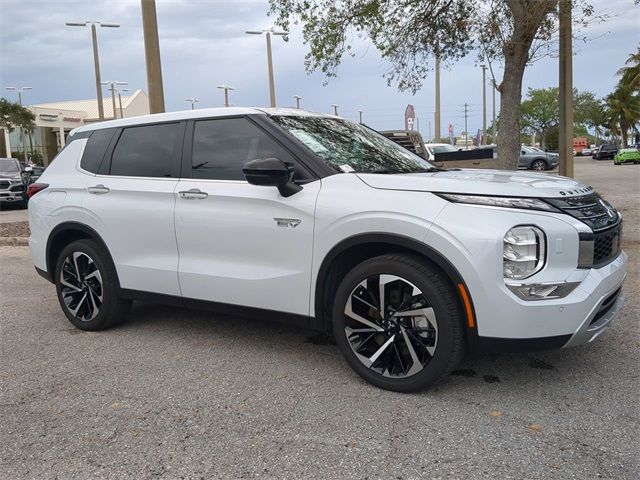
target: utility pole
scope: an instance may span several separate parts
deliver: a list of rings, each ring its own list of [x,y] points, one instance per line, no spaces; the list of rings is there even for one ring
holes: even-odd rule
[[[435,99],[434,128],[434,135],[437,142],[441,137],[441,129],[440,131],[441,123],[440,94],[440,58],[438,53],[436,51],[435,64]]]
[[[468,123],[467,125],[468,117],[468,105],[465,101],[464,108],[464,113],[465,133],[465,150],[468,146]]]
[[[429,120],[428,123],[428,139],[430,140],[432,139],[431,134],[431,120]]]
[[[574,177],[573,141],[573,93],[572,70],[572,47],[571,0],[560,0],[559,7],[559,118],[559,146],[560,162],[559,173],[564,176]]]
[[[99,58],[97,40],[97,33],[96,26],[100,26],[102,28],[119,28],[120,24],[106,23],[98,21],[87,21],[83,22],[66,22],[66,26],[71,26],[84,27],[91,24],[92,44],[94,61],[95,81],[97,98],[98,114],[100,120],[104,120],[104,112],[102,90],[101,84],[102,85],[100,73]]]
[[[493,112],[492,127],[492,143],[495,144],[496,142],[497,133],[496,112],[496,95],[497,85],[495,80],[492,80],[492,84],[493,88],[492,87],[493,103],[493,107],[492,114]]]
[[[235,90],[235,88],[227,85],[220,85],[215,88],[223,89],[224,91],[224,104],[225,108],[230,106],[229,102],[229,98],[228,91],[231,90]]]
[[[302,108],[300,106],[300,101],[302,97],[298,95],[294,95],[293,97],[296,101],[296,108],[298,109]]]
[[[155,0],[141,0],[144,42],[149,99],[149,103],[150,113],[161,113],[165,111],[162,74],[159,44],[157,20]]]
[[[483,123],[482,140],[482,144],[485,145],[487,144],[487,117],[486,80],[486,75],[487,65],[480,65],[482,69],[483,101]]]
[[[416,129],[419,134],[420,131],[420,126],[419,117],[416,117]]]
[[[26,91],[32,90],[32,87],[15,87],[4,87],[8,90],[17,92],[18,96],[18,102],[20,106],[23,106],[22,99],[22,93]],[[27,162],[27,153],[26,142],[24,133],[24,129],[20,126],[20,140],[22,144],[24,159],[23,157],[24,162]]]
[[[270,101],[270,105],[272,108],[276,107],[276,102],[274,78],[272,56],[271,35],[282,36],[288,35],[288,32],[275,31],[273,28],[268,29],[245,31],[246,34],[257,35],[266,34],[267,55]]]
[[[363,110],[358,110],[359,116],[359,123],[361,124],[365,123],[363,121]]]
[[[337,116],[338,116],[338,107],[341,105],[335,104],[330,105],[333,107],[334,111],[334,115]]]

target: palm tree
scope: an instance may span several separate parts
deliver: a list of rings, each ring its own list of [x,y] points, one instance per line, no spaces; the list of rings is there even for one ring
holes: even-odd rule
[[[640,91],[640,46],[636,53],[631,53],[625,64],[625,66],[618,70],[617,75],[621,76],[620,84],[621,83],[635,91]]]
[[[627,137],[629,130],[633,129],[634,131],[638,132],[638,122],[640,122],[640,95],[632,88],[619,82],[615,90],[606,98],[606,102],[611,132],[615,135],[622,135],[623,146],[627,146]]]

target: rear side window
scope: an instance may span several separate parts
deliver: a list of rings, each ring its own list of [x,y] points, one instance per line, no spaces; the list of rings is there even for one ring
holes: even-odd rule
[[[113,151],[110,169],[110,174],[120,176],[149,177],[171,177],[176,169],[177,153],[177,147],[180,130],[180,123],[152,125],[125,128],[122,133]]]
[[[80,166],[86,171],[93,173],[98,173],[102,161],[106,151],[116,129],[100,129],[92,132],[85,147]],[[73,138],[75,141],[75,135]]]
[[[242,170],[243,166],[249,161],[261,158],[276,157],[283,161],[295,164],[294,159],[285,149],[258,127],[245,118],[229,118],[225,119],[204,120],[195,122],[192,159],[192,177],[198,179],[229,180],[245,180]],[[309,176],[298,172],[299,168],[296,168],[296,178]]]

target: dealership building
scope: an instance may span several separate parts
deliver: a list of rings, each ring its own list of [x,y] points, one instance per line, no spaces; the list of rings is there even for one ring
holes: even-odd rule
[[[36,128],[31,134],[22,134],[18,128],[8,134],[5,130],[3,141],[4,144],[0,156],[12,157],[23,159],[25,150],[28,158],[38,164],[47,165],[64,146],[66,138],[71,130],[86,124],[100,121],[98,113],[98,104],[96,99],[68,101],[30,105],[26,107],[34,113]],[[116,108],[114,113],[112,97],[106,96],[103,100],[104,116],[106,120],[144,115],[149,113],[148,96],[141,90],[137,90],[130,95],[116,98]]]

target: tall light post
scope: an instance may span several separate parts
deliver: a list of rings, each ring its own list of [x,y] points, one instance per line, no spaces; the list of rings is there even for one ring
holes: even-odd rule
[[[294,95],[293,97],[296,101],[296,108],[298,109],[302,108],[300,106],[300,101],[302,97],[298,95]]]
[[[338,107],[340,107],[341,106],[337,104],[333,104],[331,105],[333,108],[335,117],[336,116],[338,116]]]
[[[228,92],[231,90],[235,90],[235,88],[227,85],[220,85],[216,87],[216,88],[225,90],[224,91],[224,104],[225,108],[230,106],[229,101],[229,97]]]
[[[193,110],[195,110],[195,103],[199,103],[200,102],[198,99],[194,98],[186,98],[185,100],[186,102],[190,102],[192,111]]]
[[[434,125],[434,129],[435,141],[438,142],[441,137],[441,116],[440,93],[440,57],[438,52],[436,50],[435,61],[435,102]]]
[[[120,114],[120,118],[124,118],[123,111],[122,100],[121,93],[130,91],[130,89],[118,89],[118,97]]]
[[[120,24],[110,23],[106,23],[98,21],[85,21],[83,22],[66,22],[65,24],[68,26],[84,27],[90,24],[91,28],[93,51],[95,75],[96,90],[97,94],[98,111],[99,119],[104,121],[104,113],[102,95],[100,72],[97,38],[96,26],[107,28],[119,28]]]
[[[128,85],[128,82],[113,80],[102,81],[102,85],[109,85],[109,89],[107,89],[111,92],[112,102],[113,114],[113,118],[115,119],[117,118],[116,101],[115,99],[116,95],[116,86],[123,85]]]
[[[496,140],[498,129],[497,130],[496,112],[496,92],[498,88],[496,81],[492,79],[492,87],[493,85],[492,92],[493,99],[492,118],[492,143],[496,144]]]
[[[363,110],[358,110],[359,116],[359,123],[362,124],[363,124],[363,112],[364,114]]]
[[[21,107],[23,105],[22,100],[22,93],[27,91],[32,90],[32,87],[24,87],[26,86],[20,87],[11,86],[6,88],[5,86],[6,90],[13,91],[17,92],[18,96],[18,102]],[[27,159],[27,154],[26,143],[24,135],[24,130],[21,126],[20,131],[20,140],[22,144],[24,157],[23,159],[26,163]]]
[[[269,80],[270,102],[270,107],[276,107],[276,102],[274,78],[272,56],[271,35],[284,36],[288,34],[288,32],[277,31],[272,28],[269,29],[244,31],[246,34],[255,35],[259,35],[266,34],[267,54],[268,70]]]
[[[483,64],[479,66],[482,68],[482,77],[483,107],[483,121],[482,142],[483,146],[487,144],[487,132],[486,134],[487,126],[487,110],[486,87],[486,75],[487,65]]]

